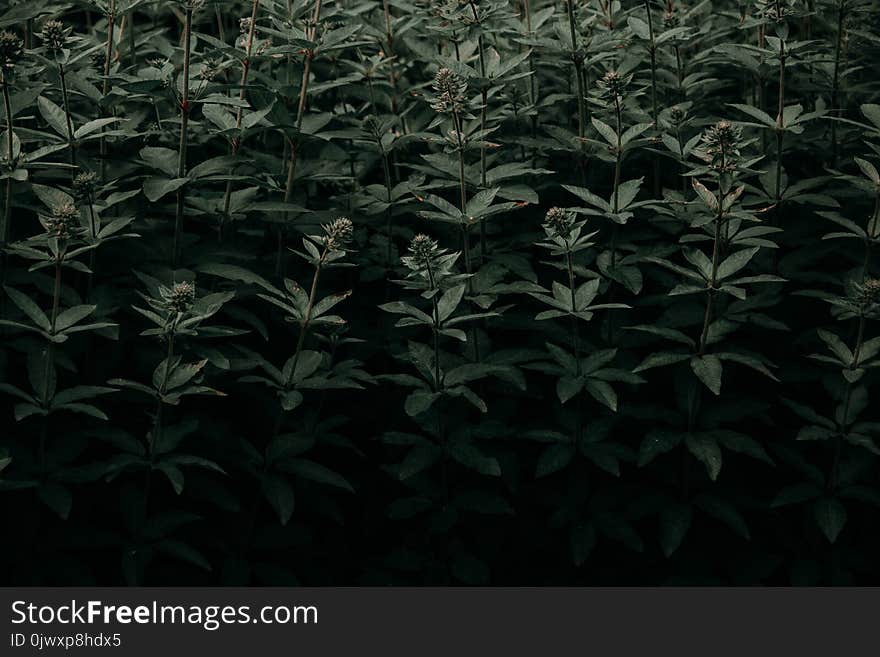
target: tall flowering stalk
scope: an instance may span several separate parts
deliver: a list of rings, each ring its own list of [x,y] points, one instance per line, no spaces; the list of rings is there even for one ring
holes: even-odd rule
[[[578,136],[580,140],[584,140],[586,127],[586,104],[584,90],[584,64],[585,56],[579,47],[577,24],[574,9],[574,0],[564,0],[566,7],[568,19],[571,44],[571,58],[573,63],[576,80],[578,115]]]
[[[433,81],[432,86],[436,95],[431,104],[432,108],[439,113],[448,113],[452,119],[453,127],[446,139],[447,145],[457,153],[459,169],[459,206],[462,217],[461,224],[461,235],[464,264],[466,273],[471,273],[469,224],[465,223],[467,215],[467,183],[465,171],[465,158],[466,138],[463,125],[463,115],[465,111],[467,83],[464,79],[448,68],[443,67],[438,70]]]
[[[69,97],[66,77],[65,64],[67,57],[66,45],[69,37],[68,30],[59,20],[49,19],[43,25],[40,36],[47,50],[53,57],[57,67],[62,97],[62,106],[65,117],[70,165],[76,166],[76,144],[72,117],[69,102]]]
[[[302,76],[295,122],[295,128],[298,133],[301,129],[306,105],[312,65],[315,54],[314,46],[305,49]],[[290,203],[292,197],[296,170],[299,154],[299,136],[287,140],[289,153],[283,200],[285,204]],[[314,44],[321,15],[322,0],[316,0],[311,17],[306,28],[306,39]],[[276,260],[276,275],[281,275],[283,267],[283,243],[284,225],[287,219],[287,213],[284,214],[284,223],[279,227],[278,242],[278,248]]]
[[[849,13],[849,7],[846,0],[838,0],[835,37],[834,56],[830,101],[831,110],[839,115],[840,111],[840,82],[846,19]],[[832,155],[832,166],[836,165],[838,154],[838,145],[837,122],[832,120],[831,125]]]
[[[185,178],[187,170],[188,130],[191,110],[190,97],[190,76],[192,25],[194,11],[203,4],[204,0],[185,0],[185,9],[183,32],[183,64],[181,86],[181,93],[179,101],[180,127],[180,133],[178,153],[177,178]],[[176,197],[176,205],[174,233],[171,258],[173,267],[177,267],[180,257],[180,243],[182,235],[186,185],[177,188]]]
[[[256,19],[260,6],[260,0],[253,0],[250,18],[242,21],[242,27],[246,34],[245,45],[245,54],[242,62],[241,75],[239,85],[239,100],[244,101],[246,96],[248,77],[250,71],[256,25]],[[236,133],[232,140],[230,150],[233,157],[237,156],[242,144],[242,139],[240,133],[243,115],[243,109],[240,104],[236,109],[235,122],[235,129]],[[223,223],[229,218],[232,190],[232,181],[231,176],[226,185],[224,196],[220,233],[221,239],[223,235]]]
[[[103,60],[102,98],[106,100],[109,89],[110,72],[112,63],[112,59],[116,22],[116,0],[109,0],[107,15],[107,36]],[[101,177],[102,181],[106,181],[106,166],[107,146],[105,138],[102,136],[100,140],[101,170]]]
[[[726,214],[734,202],[743,193],[743,187],[733,188],[734,178],[732,174],[736,171],[742,139],[742,130],[726,121],[720,121],[705,132],[702,137],[705,147],[705,157],[716,178],[717,188],[714,196],[698,181],[694,180],[694,187],[700,196],[714,214],[711,264],[706,290],[706,300],[703,323],[698,343],[697,354],[701,357],[705,355],[713,311],[722,247],[722,237]]]
[[[3,155],[5,160],[6,176],[3,213],[0,225],[0,249],[10,240],[10,224],[12,204],[12,172],[15,168],[15,162],[13,116],[10,93],[10,82],[16,66],[24,54],[23,43],[16,35],[10,32],[5,31],[0,34],[0,82],[2,90],[6,128],[5,135],[5,151]],[[5,254],[0,255],[5,263]]]

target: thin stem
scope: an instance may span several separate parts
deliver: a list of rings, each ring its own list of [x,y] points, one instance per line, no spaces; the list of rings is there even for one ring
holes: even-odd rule
[[[615,112],[616,120],[617,142],[615,153],[615,162],[613,186],[613,211],[616,215],[619,211],[619,190],[621,174],[622,154],[622,144],[621,139],[622,121],[620,99],[615,94]]]
[[[109,4],[107,18],[108,23],[107,32],[107,39],[105,49],[105,58],[103,71],[102,94],[102,101],[106,99],[109,89],[109,79],[111,64],[115,29],[116,7],[116,0],[109,0]],[[105,138],[102,133],[100,142],[101,176],[102,181],[106,180],[106,166],[107,146]],[[105,132],[102,127],[101,132]]]
[[[239,96],[240,102],[245,100],[248,76],[250,69],[257,13],[260,5],[260,0],[253,0],[244,60],[242,62]],[[243,109],[240,104],[236,111],[235,128],[235,136],[232,140],[230,150],[233,157],[237,155],[240,149],[242,140],[240,133],[243,114]],[[234,172],[234,164],[230,171],[230,178],[227,182],[224,195],[223,210],[220,220],[221,224],[220,234],[222,239],[223,232],[222,227],[224,222],[228,219],[230,210],[232,187],[232,181],[231,177]]]
[[[531,118],[532,138],[536,140],[537,134],[538,114],[535,110],[535,104],[537,96],[535,68],[531,50],[528,57],[529,85],[528,84],[529,95],[529,103],[531,107]],[[523,10],[526,27],[526,37],[532,37],[532,26],[530,0],[523,0]],[[535,156],[533,149],[533,161]]]
[[[389,0],[383,0],[383,8],[385,23],[385,46],[389,60],[389,76],[392,89],[391,102],[391,112],[396,116],[400,116],[401,122],[401,127],[403,134],[407,134],[408,130],[406,118],[399,113],[399,98],[400,94],[398,84],[398,76],[395,65],[395,57],[394,38],[392,24],[393,18],[391,11]]]
[[[576,363],[576,369],[577,375],[580,375],[580,340],[578,320],[576,316],[572,313],[571,318],[572,348]],[[570,293],[570,301],[573,313],[576,306],[575,278],[571,250],[566,250],[566,265],[567,269]]]
[[[440,391],[441,387],[440,360],[439,337],[440,320],[437,296],[438,289],[437,288],[430,260],[427,260],[426,266],[430,287],[436,293],[432,295],[432,314],[433,324],[432,331],[433,335],[434,365],[435,391]]]
[[[301,323],[301,328],[297,343],[293,357],[292,365],[285,380],[285,389],[289,388],[291,384],[295,369],[304,344],[306,335],[310,327],[311,316],[317,291],[318,282],[322,271],[324,262],[329,252],[329,243],[325,245],[320,257],[315,266],[315,270],[311,284],[305,315]]]
[[[785,87],[785,66],[786,58],[784,41],[780,38],[780,49],[779,56],[780,60],[779,69],[779,76],[778,112],[776,125],[777,147],[776,179],[775,188],[775,197],[777,205],[781,203],[782,183],[782,161],[784,133],[784,109]]]
[[[834,62],[830,102],[832,112],[838,113],[840,78],[840,74],[844,28],[844,23],[846,15],[846,0],[839,0],[837,16],[837,27],[835,43]],[[831,121],[831,127],[832,149],[832,167],[836,164],[838,153],[838,144],[837,125],[836,121]]]
[[[471,271],[469,239],[469,225],[465,223],[467,220],[467,196],[465,170],[464,148],[464,144],[462,132],[462,123],[457,111],[453,110],[452,114],[455,133],[457,138],[459,161],[459,174],[460,208],[462,216],[462,221],[461,225],[465,268],[466,272],[470,275]],[[467,283],[470,285],[470,278]]]
[[[9,84],[6,72],[0,72],[2,76],[2,89],[6,120],[7,137],[6,140],[6,155],[7,165],[11,171],[14,167],[13,161],[14,155],[13,145],[14,141],[13,118],[9,88]],[[12,178],[8,177],[6,181],[5,197],[2,224],[0,224],[0,245],[4,245],[9,241],[11,234],[11,225],[10,225],[12,202]]]
[[[301,128],[306,104],[312,62],[315,52],[309,48],[304,55],[303,71],[295,124],[298,132]],[[299,153],[298,143],[293,139],[289,139],[290,153],[284,197],[284,203],[289,203],[292,197],[297,161]],[[311,22],[306,31],[308,41],[314,41],[321,10],[322,0],[316,0]],[[288,218],[287,212],[285,212],[283,222],[279,228],[278,251],[276,262],[276,275],[280,276],[283,265],[283,230]]]
[[[386,253],[386,267],[390,271],[392,264],[392,249],[393,245],[392,224],[393,199],[391,174],[388,160],[388,156],[381,143],[381,137],[377,135],[377,145],[381,152],[383,168],[383,172],[386,189],[386,201],[387,205],[386,214],[386,234],[387,238]]]
[[[68,92],[66,82],[66,77],[63,64],[59,62],[58,65],[59,75],[62,93],[63,110],[65,115],[67,132],[70,161],[71,165],[75,166],[76,162],[76,147],[74,137],[74,132],[72,119],[69,108]]]
[[[50,336],[55,334],[57,319],[59,313],[62,282],[62,271],[63,255],[58,255],[55,260],[53,298],[50,322]],[[44,408],[49,408],[50,398],[50,381],[53,371],[55,342],[50,340],[47,344],[43,375],[43,387],[41,393],[41,400]],[[41,479],[46,473],[46,446],[48,435],[50,416],[45,414],[39,441],[39,460]]]
[[[652,120],[656,131],[658,127],[657,71],[656,60],[656,49],[652,13],[649,0],[644,1],[649,31],[650,44],[649,48],[651,68],[651,86]],[[659,158],[654,158],[653,166],[654,190],[655,196],[659,196],[660,182],[660,162]]]
[[[853,383],[847,380],[843,403],[843,408],[834,447],[832,462],[826,482],[828,490],[832,491],[837,487],[839,476],[839,465],[843,442],[843,436],[849,423],[848,417],[852,399]],[[860,310],[856,341],[851,362],[848,368],[851,372],[859,368],[866,321],[863,310]]]
[[[177,177],[181,178],[185,177],[187,165],[188,127],[190,110],[189,97],[189,84],[191,49],[191,39],[193,10],[191,6],[187,5],[185,14],[184,31],[184,56],[182,76],[182,93],[180,103],[180,113],[181,121]],[[173,244],[172,249],[172,264],[176,268],[179,261],[185,197],[185,185],[177,189],[177,201]]]
[[[578,135],[581,145],[581,151],[583,147],[583,140],[585,136],[585,127],[586,117],[583,80],[583,61],[578,50],[578,45],[577,32],[573,4],[573,0],[566,0],[566,4],[569,22],[570,34],[572,49],[571,56],[574,64],[577,84],[578,120]]]
[[[487,90],[485,86],[486,74],[485,55],[482,29],[478,36],[478,52],[481,76],[483,80],[481,92],[481,100],[480,123],[481,141],[485,142],[485,136],[487,112]],[[481,142],[480,153],[481,189],[485,189],[487,184],[487,162],[485,146]],[[485,225],[482,217],[479,221],[480,243],[480,260],[484,261],[486,253],[486,242]],[[475,23],[481,26],[480,19],[475,2],[471,0],[470,5]]]
[[[97,240],[100,230],[100,219],[95,212],[93,200],[90,193],[87,195],[87,202],[89,213],[89,234],[93,245]],[[97,250],[93,247],[89,253],[89,273],[87,274],[86,295],[86,299],[89,300],[91,296],[96,265]]]
[[[723,220],[723,201],[724,195],[722,187],[722,182],[719,178],[719,187],[717,199],[718,205],[718,212],[715,218],[711,274],[707,290],[707,297],[702,329],[698,347],[698,356],[704,356],[712,316],[714,295],[720,256],[721,231]],[[724,164],[724,154],[722,149],[722,172]]]

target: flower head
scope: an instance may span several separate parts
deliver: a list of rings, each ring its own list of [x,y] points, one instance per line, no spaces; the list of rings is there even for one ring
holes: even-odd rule
[[[195,300],[195,287],[193,283],[189,282],[181,282],[175,284],[167,293],[163,294],[167,302],[170,309],[179,313],[185,313],[190,309]]]
[[[0,68],[7,70],[12,70],[24,54],[23,41],[13,33],[6,31],[0,32]]]
[[[436,253],[438,249],[438,245],[437,241],[424,234],[417,234],[411,241],[408,249],[413,260],[420,265],[424,265],[430,262],[432,258]]]
[[[43,24],[40,36],[47,48],[54,53],[60,51],[66,45],[67,37],[67,32],[62,22],[54,19],[50,19]]]
[[[880,280],[871,278],[864,281],[864,283],[857,286],[859,296],[859,300],[862,305],[868,307],[875,306],[880,300]]]
[[[219,61],[214,59],[209,59],[201,64],[199,71],[199,78],[205,82],[211,82],[216,78],[220,71],[221,67]]]
[[[756,5],[757,15],[768,20],[779,23],[796,13],[796,0],[757,0]]]
[[[550,230],[554,236],[558,236],[567,237],[571,231],[574,223],[571,213],[559,207],[552,207],[546,212],[544,225]]]
[[[323,226],[326,243],[330,249],[342,247],[353,239],[353,223],[346,217],[340,217]]]
[[[438,112],[445,112],[450,111],[457,112],[462,109],[465,99],[465,92],[467,88],[467,84],[465,80],[448,68],[444,67],[439,69],[435,75],[432,86],[437,96],[431,104],[431,107]]]
[[[669,116],[671,121],[674,125],[678,125],[682,123],[686,116],[686,112],[679,106],[677,105],[671,108]]]
[[[725,170],[731,168],[735,163],[742,145],[742,129],[725,120],[721,120],[706,130],[701,137],[707,158],[714,168]]]
[[[75,206],[69,202],[64,202],[54,207],[51,216],[47,217],[43,222],[48,235],[60,239],[66,239],[72,236],[75,230],[75,225],[79,217],[79,212]]]
[[[599,87],[601,96],[606,100],[611,101],[620,100],[625,96],[627,88],[632,79],[632,76],[624,76],[614,70],[609,70],[599,79],[597,83]]]
[[[72,186],[74,194],[77,199],[86,200],[90,198],[95,189],[97,177],[94,172],[81,172],[75,176]]]

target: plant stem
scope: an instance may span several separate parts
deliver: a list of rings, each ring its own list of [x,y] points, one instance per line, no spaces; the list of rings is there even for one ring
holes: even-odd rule
[[[245,101],[247,82],[251,61],[254,38],[256,19],[260,4],[260,0],[253,0],[248,34],[245,51],[245,57],[242,63],[239,96],[239,101]],[[232,188],[232,181],[231,177],[234,172],[234,164],[230,171],[230,178],[227,182],[224,195],[223,210],[220,219],[220,237],[222,242],[224,224],[229,217]],[[235,126],[236,132],[231,144],[231,156],[236,157],[240,149],[242,140],[240,133],[242,121],[243,109],[240,105],[236,111]]]
[[[835,441],[831,467],[826,481],[827,489],[832,492],[837,486],[839,475],[839,465],[843,442],[843,436],[849,423],[848,418],[852,397],[853,383],[847,380],[843,403],[843,410],[838,428],[838,434]],[[852,360],[848,368],[851,372],[859,368],[862,347],[863,343],[866,320],[863,310],[860,310],[856,342],[853,352]]]
[[[431,289],[436,292],[432,296],[432,312],[433,324],[432,331],[433,335],[434,365],[435,391],[439,392],[442,386],[440,370],[440,359],[439,338],[440,322],[437,296],[439,291],[436,286],[435,280],[430,261],[429,259],[426,263],[427,272]]]
[[[76,149],[72,119],[69,108],[68,92],[66,82],[66,77],[63,64],[59,62],[58,65],[59,76],[62,93],[63,108],[65,115],[68,138],[68,142],[70,162],[72,166],[76,166]]]
[[[185,13],[184,32],[184,56],[182,76],[182,93],[180,103],[180,112],[181,122],[178,161],[177,177],[182,178],[186,176],[187,162],[188,124],[190,111],[189,96],[189,86],[192,22],[193,10],[191,5],[187,4]],[[179,262],[185,198],[185,185],[177,189],[177,199],[174,234],[172,250],[172,265],[176,268]]]
[[[305,338],[310,326],[311,319],[311,315],[317,291],[318,282],[321,274],[324,262],[329,252],[329,244],[325,244],[324,248],[318,261],[315,266],[315,270],[311,284],[305,315],[301,323],[301,328],[293,357],[292,365],[287,377],[285,379],[285,389],[289,388],[295,371],[296,365],[304,344]]]
[[[613,185],[613,211],[616,215],[619,211],[619,190],[621,174],[622,154],[622,143],[621,139],[622,121],[620,101],[619,97],[615,96],[615,110],[617,139],[617,143],[615,151],[615,163]]]
[[[780,60],[779,69],[779,77],[778,112],[776,125],[777,147],[776,179],[775,188],[775,196],[777,207],[781,203],[782,187],[782,163],[784,132],[784,109],[785,87],[785,67],[786,57],[784,40],[780,38],[780,47],[779,56]]]
[[[393,245],[392,224],[393,198],[391,173],[387,154],[381,142],[381,136],[377,135],[377,146],[381,153],[383,168],[383,172],[386,189],[386,202],[388,206],[386,210],[386,234],[387,238],[386,253],[386,268],[390,271],[392,267],[392,249]]]
[[[402,116],[399,110],[399,93],[398,77],[395,65],[395,56],[394,39],[392,23],[393,18],[391,11],[389,0],[383,0],[383,9],[385,24],[385,46],[389,60],[389,76],[392,89],[391,104],[391,110],[393,115],[400,117],[402,133],[407,134],[408,130],[406,118]]]
[[[484,44],[480,19],[474,0],[470,0],[470,5],[475,23],[480,26],[480,32],[478,36],[478,52],[480,68],[480,73],[482,78],[480,123],[481,141],[485,141],[487,105],[486,70]],[[487,163],[485,146],[481,144],[480,151],[481,189],[485,189],[487,184]],[[484,261],[486,253],[486,243],[485,224],[482,217],[479,221],[480,243],[480,261]]]
[[[715,220],[713,242],[712,265],[709,283],[707,290],[707,297],[702,329],[698,347],[698,356],[704,356],[712,316],[715,287],[720,256],[721,231],[723,220],[723,200],[725,195],[723,189],[723,181],[719,177],[719,187],[717,199],[718,205],[718,210]],[[721,159],[723,172],[724,165],[724,153],[722,148]]]
[[[102,94],[102,101],[106,99],[109,89],[109,78],[110,72],[115,29],[116,7],[116,0],[109,0],[107,19],[108,23],[107,32],[107,40],[105,50],[105,58],[103,71]],[[106,166],[107,146],[105,138],[102,133],[100,141],[101,177],[102,182],[106,180]],[[105,130],[102,127],[101,132]]]
[[[650,4],[650,0],[644,0],[645,8],[649,30],[650,44],[649,48],[651,68],[651,88],[652,118],[655,132],[658,128],[657,79],[656,50],[653,20]],[[653,158],[653,169],[654,195],[659,197],[660,185],[660,162],[659,158]]]
[[[839,0],[837,10],[837,29],[835,43],[834,61],[830,101],[832,113],[838,114],[840,78],[840,74],[844,28],[844,24],[846,15],[846,0]],[[838,154],[838,146],[837,121],[831,121],[832,157],[831,166],[836,166]]]
[[[531,50],[528,57],[529,83],[528,87],[529,93],[529,102],[532,110],[531,115],[531,135],[533,139],[537,139],[538,115],[535,106],[537,96],[535,68]],[[532,28],[530,0],[523,0],[523,11],[526,28],[526,37],[532,37]],[[534,167],[535,150],[533,149],[532,158]]]
[[[307,97],[312,61],[314,57],[314,50],[310,48],[305,51],[302,78],[295,124],[298,133],[301,128]],[[299,149],[296,137],[289,140],[290,152],[284,198],[284,203],[289,203],[292,197],[293,187]],[[284,227],[287,223],[288,215],[286,210],[283,215],[283,224],[279,227],[278,248],[276,263],[276,275],[280,277],[283,267],[283,257]],[[322,0],[316,0],[311,22],[306,31],[308,40],[314,42],[321,10]]]
[[[6,142],[6,155],[7,165],[11,173],[14,166],[14,150],[13,145],[14,141],[13,118],[8,80],[6,72],[0,72],[2,76],[2,89],[6,120],[7,137]],[[6,178],[3,218],[0,224],[0,246],[5,246],[11,235],[11,227],[10,223],[12,203],[12,177]],[[5,262],[5,252],[2,256]]]
[[[566,4],[568,16],[572,49],[571,56],[574,64],[577,87],[578,119],[578,134],[581,156],[581,164],[582,168],[584,164],[583,157],[583,142],[585,135],[586,112],[585,107],[583,75],[583,61],[578,50],[578,45],[577,32],[573,4],[574,0],[566,0]]]
[[[463,129],[461,120],[457,111],[453,110],[452,114],[455,133],[457,138],[459,162],[459,175],[460,209],[462,216],[461,224],[464,260],[465,268],[467,274],[471,274],[470,250],[469,241],[469,226],[467,214],[467,196],[465,170],[464,143],[462,131]],[[468,279],[468,285],[470,288],[470,279]]]
[[[87,201],[89,212],[89,233],[93,244],[97,241],[100,230],[100,220],[95,212],[93,200],[90,193],[88,194]],[[86,299],[90,301],[96,265],[96,249],[92,248],[89,253],[89,272],[87,275],[87,284]]]
[[[576,363],[576,372],[580,376],[580,340],[578,320],[576,316],[572,313],[571,320],[572,348]],[[567,269],[570,293],[570,300],[573,313],[576,306],[575,279],[571,250],[566,250],[566,265]]]

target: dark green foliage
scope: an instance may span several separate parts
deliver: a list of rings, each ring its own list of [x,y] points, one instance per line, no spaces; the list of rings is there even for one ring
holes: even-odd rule
[[[870,401],[880,357],[880,284],[873,251],[880,234],[880,8],[876,0],[647,1],[589,0],[70,0],[9,1],[0,10],[0,68],[3,98],[0,146],[0,508],[3,520],[0,583],[15,584],[877,584],[880,417]]]

